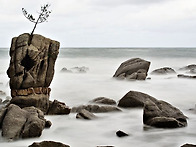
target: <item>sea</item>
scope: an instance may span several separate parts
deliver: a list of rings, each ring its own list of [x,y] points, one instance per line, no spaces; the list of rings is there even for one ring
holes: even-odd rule
[[[179,147],[186,143],[196,144],[196,79],[177,78],[177,74],[180,74],[195,75],[178,69],[191,64],[196,64],[196,48],[118,48],[60,48],[60,52],[56,61],[54,78],[50,86],[52,90],[50,96],[50,100],[56,99],[65,103],[71,108],[76,106],[88,104],[93,99],[99,97],[105,97],[114,99],[118,102],[123,96],[131,90],[142,92],[152,96],[157,99],[166,101],[178,108],[188,117],[188,126],[183,128],[171,129],[167,129],[149,128],[143,124],[143,108],[122,109],[122,112],[96,113],[98,119],[92,120],[82,120],[76,119],[76,113],[72,113],[68,115],[45,116],[46,119],[51,121],[52,125],[50,129],[44,129],[42,133],[41,137],[28,139],[20,139],[16,141],[8,141],[0,136],[0,147],[26,147],[34,142],[38,142],[46,140],[61,142],[72,147],[92,147],[103,146],[126,147]],[[117,80],[112,77],[121,63],[132,58],[141,58],[151,62],[148,74],[149,79],[144,81],[137,81]],[[8,69],[10,57],[8,48],[0,48],[0,89],[7,94],[0,96],[3,100],[10,96],[9,79],[5,71]],[[164,67],[169,67],[175,70],[176,74],[156,75],[151,74],[152,70]],[[75,67],[86,67],[86,72],[61,72],[62,68],[72,69]],[[130,136],[120,138],[115,135],[118,130],[126,132]]]

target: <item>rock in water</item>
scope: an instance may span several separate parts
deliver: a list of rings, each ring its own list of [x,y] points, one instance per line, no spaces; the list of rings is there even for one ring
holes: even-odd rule
[[[81,111],[77,113],[76,118],[79,119],[84,119],[91,120],[96,118],[96,116],[92,113],[84,109],[81,110]]]
[[[185,144],[180,147],[196,147],[196,145],[190,144]]]
[[[7,109],[7,113],[5,115],[2,125],[2,136],[8,139],[12,139],[12,140],[20,138],[20,137],[25,138],[33,137],[37,137],[41,136],[42,132],[42,131],[45,127],[45,123],[46,121],[44,118],[44,113],[40,110],[34,107],[27,107],[22,109],[18,106],[13,104],[10,104]]]
[[[12,97],[11,103],[16,104],[21,107],[34,106],[41,109],[44,112],[46,112],[49,106],[49,99],[50,89],[49,87],[54,75],[54,67],[55,63],[59,50],[60,43],[56,41],[46,38],[40,35],[34,34],[31,42],[29,46],[30,35],[26,33],[14,38],[13,37],[10,52],[10,64],[7,73],[10,80],[11,95]]]
[[[39,142],[35,142],[31,145],[28,147],[71,147],[69,145],[65,145],[65,144],[59,142],[49,141],[43,141],[41,142],[37,143]]]
[[[129,136],[128,134],[120,130],[116,132],[116,134],[118,137],[122,137]]]
[[[174,107],[168,103],[163,101],[159,101],[157,100],[156,102],[148,101],[145,103],[143,115],[143,122],[144,124],[159,128],[173,128],[184,127],[187,125],[187,121],[186,118],[187,118],[180,110],[175,107]]]
[[[175,70],[169,67],[165,67],[157,69],[156,69],[151,72],[151,74],[165,75],[166,74],[175,74],[176,73]]]
[[[139,58],[135,58],[128,60],[122,63],[113,76],[114,77],[121,79],[127,79],[140,80],[144,80],[146,79],[148,70],[149,70],[150,62]]]

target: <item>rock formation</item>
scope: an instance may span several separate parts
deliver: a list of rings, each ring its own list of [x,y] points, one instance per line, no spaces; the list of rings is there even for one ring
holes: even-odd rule
[[[161,128],[170,128],[185,127],[187,124],[187,118],[179,109],[164,101],[162,101],[158,100],[151,96],[141,92],[134,91],[130,91],[121,99],[120,100],[118,106],[121,107],[128,108],[141,107],[144,109],[143,116],[143,123],[150,126]]]
[[[41,136],[42,132],[42,131],[45,127],[46,120],[44,119],[44,115],[42,111],[34,107],[27,107],[22,109],[18,106],[13,104],[10,104],[5,112],[3,109],[4,117],[2,120],[2,136],[8,139],[12,139],[12,140],[20,138],[20,137],[25,138],[33,137],[37,137]]]
[[[157,74],[161,75],[170,74],[175,74],[176,73],[175,70],[169,67],[164,67],[162,68],[156,69],[151,72],[151,74]]]
[[[148,70],[149,70],[150,62],[144,60],[139,58],[135,58],[128,60],[122,63],[113,76],[114,77],[118,78],[119,79],[127,79],[140,80],[144,80],[146,79]]]
[[[89,102],[94,103],[100,104],[111,105],[116,105],[116,101],[112,99],[104,97],[98,97]]]
[[[40,35],[34,34],[32,37],[31,43],[29,45],[30,35],[26,33],[14,38],[13,37],[10,52],[10,65],[7,71],[8,77],[10,78],[10,82],[11,94],[12,98],[11,103],[16,104],[21,107],[34,106],[40,109],[44,112],[46,112],[49,106],[49,97],[51,89],[49,87],[54,75],[54,67],[55,63],[59,50],[60,43],[56,41],[46,38]]]
[[[81,110],[81,111],[77,113],[76,118],[78,119],[82,119],[91,120],[96,118],[96,116],[92,113],[84,109]]]

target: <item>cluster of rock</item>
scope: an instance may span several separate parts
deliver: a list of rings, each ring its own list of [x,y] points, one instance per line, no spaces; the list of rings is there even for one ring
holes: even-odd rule
[[[65,67],[61,69],[61,72],[70,73],[85,73],[90,69],[87,67],[84,66],[80,67],[75,67],[68,69]]]
[[[142,107],[144,112],[143,113],[143,123],[150,126],[161,128],[172,128],[185,127],[187,124],[187,120],[186,122],[187,117],[178,109],[175,107],[164,101],[158,100],[155,98],[151,96],[141,92],[134,91],[130,91],[121,99],[120,100],[118,104],[119,107],[129,108],[138,107]]]
[[[122,63],[117,70],[113,76],[114,77],[120,79],[137,80],[144,80],[146,79],[150,64],[150,62],[139,58],[134,58],[129,60],[128,60]]]

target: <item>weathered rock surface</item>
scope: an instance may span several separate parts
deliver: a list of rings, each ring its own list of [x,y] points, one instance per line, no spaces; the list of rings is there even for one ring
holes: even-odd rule
[[[21,106],[33,106],[37,107],[46,112],[49,106],[49,100],[50,88],[48,88],[53,78],[54,72],[54,67],[55,63],[59,50],[60,43],[56,41],[46,38],[40,35],[34,34],[29,45],[30,38],[30,34],[25,33],[17,37],[13,38],[10,50],[10,64],[7,73],[10,80],[11,95],[14,100],[11,102]],[[33,105],[27,105],[28,103],[24,98],[30,99],[30,103],[34,100]],[[40,102],[42,103],[40,108]]]
[[[122,97],[124,98],[121,98],[118,104],[119,107],[123,107],[126,108],[131,107],[129,108],[134,107],[144,107],[144,106],[147,101],[151,101],[155,102],[157,100],[151,96],[141,92],[135,91],[130,91],[124,96]]]
[[[50,107],[49,105],[48,113],[46,114],[51,115],[58,115],[69,114],[71,110],[67,105],[66,107],[66,104],[62,102],[60,102],[56,100],[52,101],[54,102],[50,102]]]
[[[160,68],[152,71],[151,74],[157,74],[161,75],[170,74],[175,74],[176,73],[175,70],[169,67],[162,67],[164,68]]]
[[[178,74],[177,77],[180,78],[185,78],[192,79],[196,79],[196,76],[186,75],[182,74]]]
[[[185,144],[180,147],[196,147],[196,145],[190,144]]]
[[[84,109],[81,110],[81,111],[77,113],[76,118],[79,119],[84,119],[91,120],[96,118],[96,116],[92,113]]]
[[[114,77],[121,79],[129,79],[140,80],[144,80],[146,79],[148,70],[149,70],[150,62],[139,58],[135,58],[128,60],[122,63],[113,76]]]
[[[59,142],[49,141],[43,141],[41,142],[37,143],[39,142],[35,142],[31,145],[27,147],[71,147],[69,145],[65,145],[65,144]]]
[[[118,137],[122,137],[129,136],[128,134],[120,130],[116,132],[116,134]]]
[[[2,136],[8,139],[17,139],[21,137],[24,138],[35,137],[39,137],[42,133],[43,128],[44,130],[45,124],[44,113],[40,110],[34,107],[27,107],[22,109],[18,106],[13,104],[10,104],[7,109],[7,111],[3,120],[2,127]]]
[[[100,97],[96,98],[89,102],[101,104],[112,105],[116,105],[116,101],[112,99],[104,97]]]
[[[7,111],[7,108],[4,108],[4,107],[0,109],[0,128],[2,128],[2,126],[3,120]]]
[[[143,117],[143,123],[147,125],[159,128],[173,128],[184,127],[187,125],[187,121],[186,118],[187,118],[180,110],[168,103],[163,101],[159,101],[157,100],[156,102],[148,101],[145,103]]]
[[[94,113],[98,113],[111,112],[122,111],[120,109],[114,106],[106,106],[92,105],[80,105],[82,106],[74,107],[72,108],[71,112],[79,112],[83,109],[84,109],[90,112]]]

